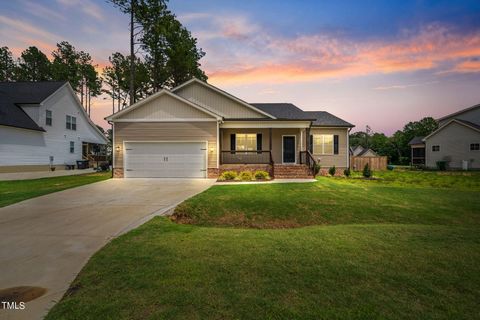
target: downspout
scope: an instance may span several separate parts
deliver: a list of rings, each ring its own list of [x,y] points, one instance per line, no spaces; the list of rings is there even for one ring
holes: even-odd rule
[[[347,169],[350,169],[350,154],[349,137],[350,133],[352,129],[353,128],[349,128],[348,130],[347,128]]]

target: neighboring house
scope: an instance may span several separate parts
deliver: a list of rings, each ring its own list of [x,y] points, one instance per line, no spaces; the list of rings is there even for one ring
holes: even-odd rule
[[[164,89],[137,103],[106,118],[113,123],[114,137],[114,176],[119,177],[217,177],[223,170],[268,170],[277,177],[298,177],[311,176],[311,172],[313,160],[320,162],[322,166],[334,165],[345,168],[349,166],[348,135],[353,125],[324,111],[306,112],[289,103],[247,103],[232,95],[200,80],[193,79],[171,90]]]
[[[378,157],[379,155],[373,150],[369,148],[365,148],[359,145],[358,146],[352,147],[350,149],[350,154],[351,156],[360,157]]]
[[[84,159],[92,149],[97,150],[99,145],[107,144],[106,138],[89,118],[68,82],[0,82],[0,172],[7,172],[48,170],[51,165],[59,169],[64,169],[66,165],[74,165],[76,161]]]
[[[412,164],[420,165],[424,165],[429,168],[435,168],[438,161],[446,161],[449,168],[456,169],[480,169],[480,104],[471,107],[446,116],[438,119],[439,128],[429,135],[423,138],[419,137],[414,138],[410,143],[412,150]],[[421,162],[421,155],[424,154],[424,162]]]

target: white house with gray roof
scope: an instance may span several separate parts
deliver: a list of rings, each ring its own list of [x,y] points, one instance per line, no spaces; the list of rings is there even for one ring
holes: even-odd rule
[[[415,137],[410,143],[412,150],[412,164],[417,165],[424,165],[429,168],[435,168],[438,161],[446,161],[449,168],[454,169],[480,169],[480,104],[478,104],[443,117],[437,120],[439,128],[426,137]]]
[[[52,165],[57,169],[63,169],[68,165],[76,165],[76,160],[86,160],[90,152],[95,152],[100,145],[105,145],[108,141],[91,120],[81,105],[75,93],[68,82],[0,82],[0,172],[11,172],[48,170]]]

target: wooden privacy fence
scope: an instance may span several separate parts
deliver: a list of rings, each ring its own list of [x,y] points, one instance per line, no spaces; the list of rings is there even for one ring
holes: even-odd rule
[[[368,163],[371,170],[386,170],[387,168],[387,157],[385,156],[369,157],[361,157],[351,156],[350,161],[350,169],[352,170],[359,171],[363,170],[364,166]]]

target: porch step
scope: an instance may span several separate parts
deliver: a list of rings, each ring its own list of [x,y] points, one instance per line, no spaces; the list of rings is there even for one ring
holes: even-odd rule
[[[313,176],[310,171],[306,165],[274,165],[274,177],[278,179],[309,179],[313,178]]]

